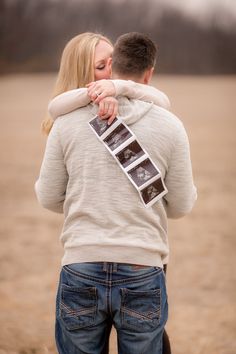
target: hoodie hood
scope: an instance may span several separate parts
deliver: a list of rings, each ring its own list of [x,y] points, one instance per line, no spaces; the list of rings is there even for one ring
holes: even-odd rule
[[[120,97],[118,98],[119,106],[119,114],[120,118],[124,120],[127,125],[130,125],[136,122],[144,117],[153,106],[153,103],[145,102],[138,100],[129,99],[125,97]]]
[[[119,113],[118,115],[127,125],[131,125],[144,117],[154,105],[152,102],[145,102],[140,100],[132,99],[128,99],[127,97],[119,96],[118,98],[117,96],[119,106],[119,110],[118,108]],[[96,115],[98,111],[98,105],[93,103],[90,103],[90,108],[93,115]]]

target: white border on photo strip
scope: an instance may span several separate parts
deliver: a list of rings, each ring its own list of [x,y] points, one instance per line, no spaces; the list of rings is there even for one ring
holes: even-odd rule
[[[119,166],[121,168],[140,195],[140,198],[143,204],[146,208],[151,206],[163,197],[168,191],[165,185],[162,177],[161,172],[154,162],[152,160],[149,155],[146,151],[142,146],[132,131],[128,127],[120,117],[116,117],[117,121],[110,126],[100,137],[94,128],[91,123],[94,119],[99,116],[94,116],[88,123],[90,127],[99,140],[101,141],[106,148],[114,158]],[[142,162],[148,158],[158,172],[158,174],[154,176],[150,179],[138,187],[131,177],[128,173],[129,171]],[[121,163],[116,156],[117,154],[135,140],[136,140],[142,149],[144,154],[125,168],[123,167]],[[112,150],[110,148],[104,141],[117,127],[122,124],[130,133],[132,135],[120,145],[116,149]],[[142,196],[142,191],[158,179],[162,179],[161,180],[164,190],[154,198],[148,203],[145,203]]]

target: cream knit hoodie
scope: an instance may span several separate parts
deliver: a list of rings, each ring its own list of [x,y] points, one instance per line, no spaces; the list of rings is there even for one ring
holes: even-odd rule
[[[38,200],[45,208],[60,213],[64,212],[65,220],[61,236],[61,240],[65,251],[62,261],[62,265],[84,262],[109,262],[128,263],[162,267],[168,258],[169,251],[167,233],[167,217],[174,218],[179,218],[190,212],[196,199],[196,190],[193,181],[188,139],[183,125],[179,119],[171,113],[150,103],[132,100],[122,97],[119,101],[119,110],[121,118],[128,124],[140,143],[160,170],[164,179],[168,192],[161,201],[148,208],[144,207],[137,192],[116,162],[104,146],[97,138],[90,128],[88,122],[96,113],[96,107],[91,104],[60,117],[55,122],[49,136],[39,178],[36,183],[35,187]]]

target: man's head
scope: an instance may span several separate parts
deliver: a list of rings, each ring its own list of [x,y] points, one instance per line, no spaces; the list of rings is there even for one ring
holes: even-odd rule
[[[157,50],[155,45],[151,39],[147,35],[135,32],[131,32],[120,36],[117,40],[115,44],[112,58],[112,70],[113,78],[131,79],[137,82],[148,84],[151,78],[154,68],[156,58],[156,54]]]

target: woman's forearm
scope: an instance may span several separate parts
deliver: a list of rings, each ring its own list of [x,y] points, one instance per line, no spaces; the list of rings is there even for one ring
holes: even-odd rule
[[[126,96],[131,99],[136,99],[148,102],[152,102],[157,105],[168,110],[170,109],[170,103],[169,99],[166,94],[152,86],[147,85],[134,82],[135,81],[127,80],[112,80],[113,83],[115,87],[116,92],[116,96]]]
[[[80,89],[76,89],[65,92],[53,98],[50,102],[48,108],[48,110],[51,116],[54,120],[59,116],[66,114],[78,108],[86,106],[90,101],[90,99],[88,95],[87,94],[87,88],[78,88]]]
[[[168,110],[170,109],[170,102],[168,97],[161,91],[152,86],[147,85],[134,82],[130,80],[102,80],[93,83],[93,89],[90,88],[90,97],[88,96],[88,92],[87,88],[83,88],[71,90],[57,96],[49,103],[48,109],[50,114],[54,120],[59,116],[63,115],[72,111],[78,108],[85,106],[90,102],[92,97],[96,98],[96,94],[92,93],[97,91],[102,92],[96,100],[95,98],[95,103],[99,103],[102,98],[109,96],[125,96],[131,99],[136,99],[141,100],[147,102],[152,102],[157,105]]]

